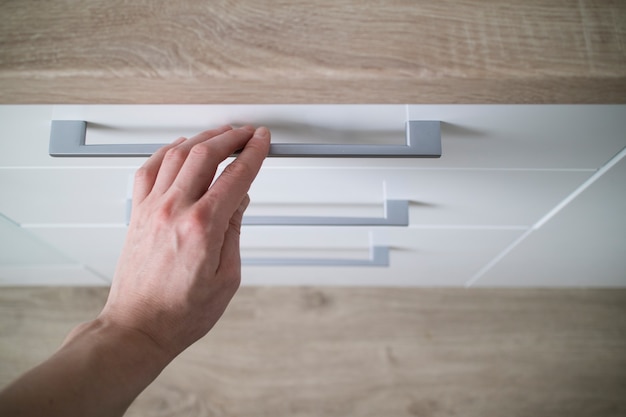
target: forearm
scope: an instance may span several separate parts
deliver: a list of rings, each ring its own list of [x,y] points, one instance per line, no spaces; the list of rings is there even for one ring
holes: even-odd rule
[[[79,326],[72,332],[63,345],[51,358],[27,373],[0,392],[0,415],[23,416],[121,416],[139,393],[153,381],[172,358],[147,336],[135,330],[121,328],[98,319]]]
[[[239,237],[242,218],[249,200],[247,193],[270,147],[270,135],[266,128],[255,129],[249,126],[236,129],[227,126],[203,132],[187,140],[182,138],[156,151],[137,172],[133,190],[133,210],[126,241],[106,304],[99,318],[76,328],[55,355],[23,376],[0,393],[0,416],[121,416],[132,402],[175,356],[208,332],[221,316],[240,284],[241,272]],[[242,151],[215,180],[218,164],[238,150]]]

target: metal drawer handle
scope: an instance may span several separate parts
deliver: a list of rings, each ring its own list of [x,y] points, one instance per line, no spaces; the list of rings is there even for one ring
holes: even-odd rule
[[[384,216],[379,218],[359,217],[332,217],[310,216],[248,216],[244,215],[242,225],[261,226],[409,226],[409,200],[386,200],[384,204]],[[132,206],[132,198],[127,196],[126,213],[126,224],[128,225],[130,221]]]
[[[385,267],[389,266],[389,246],[370,246],[370,259],[355,259],[309,258],[242,258],[241,262],[243,266],[368,266],[366,267],[375,266]]]
[[[409,200],[385,200],[384,207],[384,217],[377,218],[361,217],[328,217],[306,216],[297,217],[293,216],[244,216],[242,225],[264,225],[275,226],[290,225],[325,226],[408,226],[409,222]]]
[[[270,146],[269,157],[386,157],[411,158],[437,158],[441,156],[441,138],[439,121],[407,121],[406,126],[406,145],[358,145],[324,144],[289,144],[277,143]],[[88,122],[78,120],[52,120],[49,147],[49,155],[57,157],[138,157],[149,156],[164,144],[111,144],[87,145],[85,141]]]

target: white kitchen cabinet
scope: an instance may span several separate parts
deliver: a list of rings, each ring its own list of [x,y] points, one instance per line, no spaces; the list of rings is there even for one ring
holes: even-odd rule
[[[108,281],[85,265],[76,264],[63,266],[53,265],[27,266],[0,266],[0,286],[101,286],[108,285]]]
[[[373,285],[398,286],[435,285],[462,286],[466,278],[497,254],[500,249],[515,240],[522,232],[515,229],[509,230],[439,229],[385,228],[372,232],[361,228],[343,227],[282,227],[256,226],[243,229],[241,245],[243,258],[279,258],[368,259],[369,245],[372,238],[376,243],[390,246],[390,267],[345,267],[313,266],[305,267],[283,266],[244,266],[242,284],[247,285],[349,285],[362,286]],[[124,228],[66,227],[38,227],[30,229],[37,237],[73,256],[106,280],[110,280],[113,276],[116,261],[122,248],[125,232]]]
[[[509,251],[498,263],[477,278],[476,285],[487,286],[516,286],[521,284],[529,286],[557,286],[564,282],[574,286],[605,287],[625,286],[626,282],[626,184],[626,159],[621,159],[618,163],[576,198],[559,213]]]
[[[605,211],[602,199],[586,204],[584,210],[573,210],[585,192],[563,207],[551,221],[537,229],[537,223],[556,208],[626,146],[626,106],[396,106],[0,106],[0,212],[40,240],[73,260],[66,284],[108,285],[125,236],[130,179],[145,158],[52,158],[47,154],[51,119],[88,120],[87,144],[167,142],[223,123],[248,123],[269,125],[275,142],[402,144],[405,120],[441,120],[443,155],[441,159],[392,159],[268,158],[250,192],[253,201],[246,215],[382,217],[384,199],[409,200],[409,226],[403,227],[244,226],[242,233],[242,256],[254,258],[323,258],[367,259],[371,243],[390,247],[390,267],[244,266],[244,285],[405,285],[412,286],[509,285],[626,285],[620,248],[626,247],[622,231],[626,220],[614,210]],[[578,260],[605,259],[595,275],[588,269],[568,266],[573,253],[568,252],[569,230],[581,232]],[[2,285],[37,283],[60,284],[64,279],[37,280],[36,273],[12,270],[0,268]],[[597,184],[617,201],[609,204],[621,207],[625,174],[620,170],[610,185]],[[562,227],[551,226],[563,216],[569,216]],[[549,252],[550,261],[539,262]],[[587,243],[583,235],[595,237]]]
[[[3,169],[0,173],[0,188],[5,196],[0,201],[0,212],[20,224],[61,224],[65,223],[80,224],[124,224],[126,220],[126,203],[128,184],[135,172],[135,168],[53,168],[32,167],[24,169]]]
[[[265,228],[246,230],[242,237],[242,256],[257,257],[308,257],[329,258],[333,257],[350,258],[367,258],[368,242],[371,238],[376,244],[390,245],[390,267],[264,267],[254,266],[244,267],[243,283],[258,285],[329,285],[352,286],[463,286],[466,279],[498,253],[501,248],[511,243],[522,233],[518,230],[450,229],[388,228],[371,232],[371,237],[364,230],[305,228],[287,228],[279,232]]]
[[[310,215],[322,212],[339,215],[339,210],[343,204],[355,216],[381,215],[384,198],[410,201],[410,225],[426,226],[526,226],[531,224],[545,212],[557,204],[592,174],[586,170],[578,171],[464,170],[393,168],[376,169],[374,160],[374,167],[354,168],[275,168],[269,167],[262,170],[250,191],[252,201],[249,213],[289,215],[297,210]]]
[[[102,285],[106,283],[102,276],[75,259],[68,256],[66,252],[53,243],[38,237],[36,233],[23,227],[0,214],[0,285]]]
[[[410,118],[421,120],[441,116],[445,149],[444,155],[440,161],[424,160],[422,166],[436,168],[469,168],[566,170],[571,169],[598,169],[626,145],[626,133],[625,106],[598,105],[594,106],[572,105],[485,105],[481,106],[410,106]]]
[[[384,199],[409,200],[410,225],[444,226],[455,225],[528,226],[564,198],[591,175],[586,171],[502,171],[496,172],[477,170],[464,171],[395,169],[381,170],[364,168],[354,169],[330,168],[322,169],[283,169],[270,167],[262,170],[250,192],[252,200],[248,215],[315,215],[369,217],[382,216]],[[0,212],[21,224],[104,224],[125,225],[129,188],[135,168],[97,168],[92,169],[78,168],[60,168],[4,169],[0,178],[0,187],[8,198],[0,199]]]
[[[25,227],[28,231],[42,241],[56,248],[64,254],[71,254],[76,263],[87,266],[91,272],[98,277],[100,285],[105,285],[111,282],[118,258],[121,252],[126,234],[126,226],[106,224],[100,226],[96,225],[77,225],[65,224],[53,226],[49,225]]]

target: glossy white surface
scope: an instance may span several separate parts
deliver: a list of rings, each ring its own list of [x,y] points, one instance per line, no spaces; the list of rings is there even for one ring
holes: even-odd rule
[[[511,169],[597,169],[621,150],[626,144],[626,106],[537,105],[483,105],[479,106],[410,106],[411,117],[415,119],[441,118],[444,123],[442,134],[444,141],[444,155],[440,161],[423,160],[421,166],[434,168],[453,167],[465,167]]]
[[[21,267],[0,266],[0,286],[99,286],[108,285],[108,281],[81,265],[70,265],[66,266],[52,265],[40,265],[42,266]]]
[[[512,286],[626,286],[624,196],[626,173],[621,162],[602,176],[582,194],[567,198],[626,146],[626,106],[360,106],[0,106],[0,212],[71,261],[67,264],[35,262],[36,253],[27,249],[0,262],[0,285],[108,285],[124,240],[129,178],[145,158],[50,158],[47,151],[51,118],[88,120],[88,141],[103,143],[119,142],[167,142],[222,123],[268,124],[278,142],[402,143],[405,119],[442,120],[442,159],[268,159],[250,193],[253,200],[249,215],[381,216],[384,198],[410,200],[410,227],[286,227],[246,226],[242,232],[242,256],[350,257],[367,259],[370,242],[391,246],[391,268],[317,267],[244,267],[244,285],[318,285],[461,286],[465,285]],[[532,228],[556,208],[561,209],[540,228]],[[32,265],[11,266],[12,259],[33,259]],[[5,234],[3,244],[11,246],[16,240]]]
[[[384,198],[410,200],[410,225],[447,226],[476,225],[530,225],[570,193],[592,173],[587,171],[498,171],[465,169],[455,170],[396,169],[346,168],[302,169],[294,168],[267,168],[262,170],[250,192],[253,201],[249,213],[257,213],[257,206],[266,206],[262,214],[289,215],[297,210],[310,215],[321,212],[338,213],[342,205],[346,205],[345,211],[350,211],[361,216],[373,215],[368,210],[381,209]]]
[[[513,248],[503,259],[479,277],[476,281],[476,285],[487,286],[516,286],[522,283],[529,286],[556,286],[563,282],[567,282],[571,285],[601,287],[626,286],[626,182],[626,159],[622,158],[618,163],[557,214]]]

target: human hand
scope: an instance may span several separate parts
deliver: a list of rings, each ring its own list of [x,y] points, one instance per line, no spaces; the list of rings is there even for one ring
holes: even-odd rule
[[[247,192],[269,150],[270,136],[268,129],[247,127],[235,129],[225,127],[203,132],[188,140],[181,139],[157,151],[138,171],[135,178],[132,215],[123,251],[120,258],[107,302],[98,319],[107,323],[144,333],[160,347],[173,357],[207,333],[221,316],[240,284],[240,265],[239,234],[243,213],[249,202]],[[219,164],[232,153],[243,148],[241,152],[213,183],[214,177]]]
[[[97,319],[77,326],[54,355],[19,378],[0,392],[0,415],[93,416],[121,416],[136,397],[176,355],[209,331],[222,314],[240,284],[239,234],[243,213],[248,203],[247,192],[269,150],[270,135],[266,128],[223,128],[203,132],[188,140],[181,139],[157,151],[136,174],[133,196],[133,211],[125,244],[105,307]],[[235,151],[243,148],[238,157],[213,181],[219,164]]]

